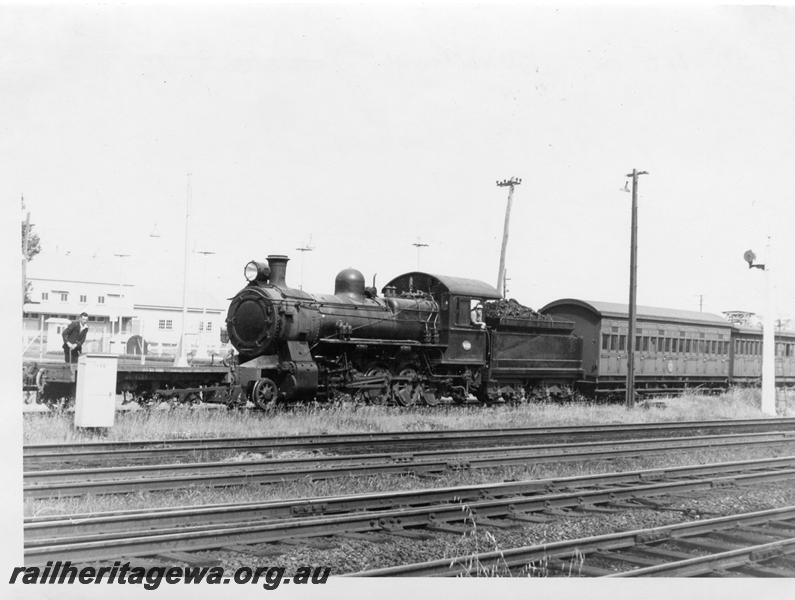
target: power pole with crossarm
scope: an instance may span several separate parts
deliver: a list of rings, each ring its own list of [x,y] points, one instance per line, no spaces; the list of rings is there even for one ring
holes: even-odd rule
[[[497,290],[504,295],[505,263],[509,229],[510,215],[514,190],[515,186],[521,184],[522,179],[513,177],[509,179],[496,182],[497,186],[502,187],[509,187],[509,191],[506,208],[504,225],[504,229],[501,250],[497,286]]]

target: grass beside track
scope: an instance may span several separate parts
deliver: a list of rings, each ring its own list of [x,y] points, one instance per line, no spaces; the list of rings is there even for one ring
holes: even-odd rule
[[[665,406],[626,410],[622,405],[585,403],[537,403],[518,405],[497,405],[485,407],[477,405],[407,408],[393,407],[364,407],[352,405],[304,406],[268,413],[219,409],[183,409],[119,412],[116,417],[116,422],[103,439],[124,441],[218,437],[402,431],[427,431],[474,428],[561,426],[647,422],[761,418],[759,389],[736,389],[719,396],[688,395],[665,399]],[[94,437],[73,427],[73,415],[44,412],[24,414],[24,444],[88,441]],[[777,407],[779,416],[795,416],[795,392],[779,392]]]

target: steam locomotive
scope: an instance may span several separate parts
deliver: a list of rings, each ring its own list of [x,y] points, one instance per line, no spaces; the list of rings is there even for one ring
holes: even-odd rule
[[[228,337],[238,352],[237,381],[247,398],[264,410],[280,402],[337,399],[345,395],[371,404],[436,405],[443,397],[459,403],[475,399],[485,402],[570,393],[572,385],[581,378],[581,338],[573,334],[574,323],[541,315],[513,301],[506,302],[494,287],[477,280],[414,271],[395,277],[382,288],[380,297],[375,287],[367,287],[361,271],[349,268],[336,275],[334,294],[311,294],[286,284],[287,255],[269,255],[266,262],[250,261],[243,270],[248,284],[231,299],[226,321]]]

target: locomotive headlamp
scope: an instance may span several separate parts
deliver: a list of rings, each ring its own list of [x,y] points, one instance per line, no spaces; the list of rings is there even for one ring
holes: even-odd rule
[[[244,276],[248,282],[253,282],[257,281],[262,282],[266,282],[270,275],[270,269],[267,263],[259,263],[255,261],[251,261],[245,265],[244,272]]]

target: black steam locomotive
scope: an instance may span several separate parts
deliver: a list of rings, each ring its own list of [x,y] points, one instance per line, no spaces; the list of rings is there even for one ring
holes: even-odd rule
[[[261,408],[269,408],[282,401],[333,400],[345,395],[373,404],[434,405],[447,396],[456,402],[509,400],[553,394],[564,395],[581,376],[581,339],[573,334],[574,324],[539,314],[512,301],[506,303],[495,288],[478,280],[411,272],[395,278],[384,286],[380,297],[374,287],[366,287],[362,272],[346,268],[336,276],[334,294],[311,294],[286,285],[287,255],[270,255],[267,264],[252,261],[244,268],[248,284],[231,301],[226,322],[229,339],[239,353],[237,379],[248,399]]]

